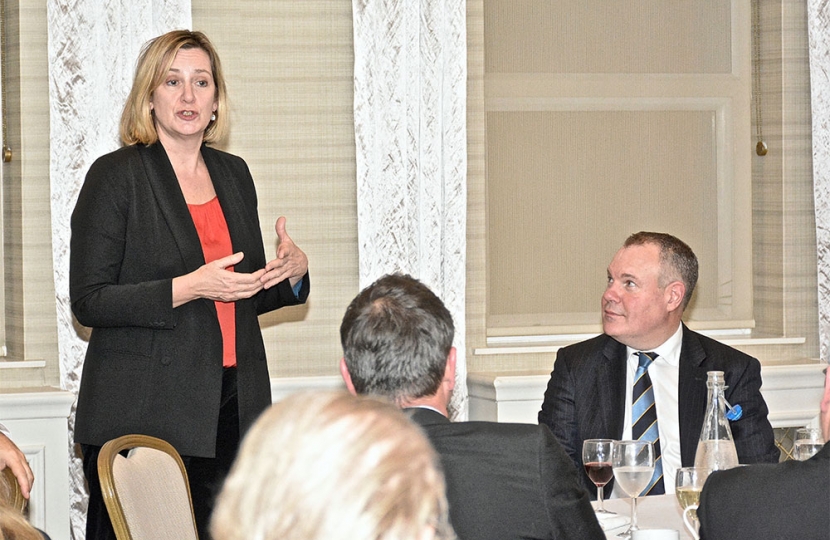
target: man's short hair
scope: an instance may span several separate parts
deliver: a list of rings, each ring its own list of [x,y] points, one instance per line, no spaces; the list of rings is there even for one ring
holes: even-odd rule
[[[408,400],[434,395],[438,390],[443,379],[454,336],[454,327],[451,315],[440,299],[425,285],[408,275],[391,274],[382,277],[359,293],[347,308],[340,328],[341,340],[346,365],[357,393],[383,395],[400,403]]]
[[[693,251],[686,243],[671,235],[664,233],[640,231],[631,235],[626,240],[623,247],[629,247],[635,245],[653,244],[658,246],[660,250],[661,271],[658,285],[664,288],[670,282],[678,280],[684,283],[686,290],[681,308],[685,310],[690,300],[698,279],[698,261]]]

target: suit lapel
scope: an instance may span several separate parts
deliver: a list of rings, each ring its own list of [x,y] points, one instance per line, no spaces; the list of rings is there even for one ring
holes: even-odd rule
[[[683,334],[679,365],[678,394],[678,408],[682,466],[689,466],[693,465],[707,403],[706,367],[703,366],[706,356],[697,334],[691,331],[683,324]]]
[[[204,145],[202,145],[202,154],[209,172],[227,223],[234,252],[245,251],[247,256],[235,267],[237,272],[252,272],[259,269],[252,264],[255,260],[247,247],[251,239],[260,238],[259,222],[256,214],[250,215],[251,211],[256,209],[246,208],[240,189],[241,185],[241,179],[236,179],[219,157],[220,153]]]
[[[194,270],[205,264],[200,241],[170,161],[161,143],[158,142],[149,146],[137,145],[143,163],[147,180],[152,190],[161,213],[166,222],[177,245],[187,272]]]
[[[595,412],[601,425],[600,433],[612,433],[616,439],[622,438],[626,405],[625,401],[626,391],[626,346],[609,337],[603,349],[601,361],[597,367],[597,379],[596,396],[606,396],[607,403],[612,405],[608,407],[596,407]]]

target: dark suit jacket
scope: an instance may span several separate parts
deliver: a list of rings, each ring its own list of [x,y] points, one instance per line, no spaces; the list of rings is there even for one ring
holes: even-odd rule
[[[99,158],[90,168],[73,213],[70,264],[70,295],[73,311],[79,323],[92,328],[83,371],[77,407],[75,442],[99,446],[112,438],[129,433],[149,434],[169,441],[182,455],[208,457],[214,456],[222,378],[222,339],[213,300],[200,299],[172,308],[172,278],[191,272],[205,264],[199,238],[171,165],[161,142],[148,146],[128,146]],[[298,300],[287,280],[248,299],[235,302],[240,426],[243,432],[271,402],[269,377],[258,315],[283,306],[304,302],[309,292],[309,280],[306,274]],[[253,272],[266,264],[257,209],[255,186],[244,160],[205,146],[201,150],[227,222],[234,252],[244,251],[244,259],[234,267],[237,272]]]
[[[538,421],[549,426],[579,469],[582,470],[582,444],[585,439],[596,438],[621,439],[624,429],[626,385],[626,346],[603,334],[594,338],[560,349],[545,394]],[[740,404],[743,410],[743,418],[730,423],[740,463],[778,462],[780,451],[775,447],[773,431],[767,418],[768,409],[760,391],[761,382],[760,363],[752,357],[684,327],[679,365],[678,402],[681,460],[683,466],[693,466],[708,398],[707,372],[713,370],[724,371],[726,384],[725,398],[732,404]],[[583,485],[595,495],[597,489],[582,471]],[[611,483],[605,492],[610,493]]]
[[[466,422],[452,423],[441,414],[430,409],[416,408],[407,410],[415,422],[422,427],[440,456],[445,473],[451,521],[460,540],[563,539],[605,539],[604,535],[597,521],[586,492],[580,487],[569,458],[545,426],[483,422]]]
[[[827,540],[830,536],[830,443],[817,454],[805,462],[789,461],[778,464],[743,467],[713,473],[704,485],[699,511],[701,538],[711,540],[760,540]]]

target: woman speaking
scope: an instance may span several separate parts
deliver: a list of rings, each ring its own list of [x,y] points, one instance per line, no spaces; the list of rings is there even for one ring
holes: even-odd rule
[[[169,442],[181,453],[187,467],[200,537],[206,539],[213,499],[235,456],[241,435],[271,402],[270,383],[258,315],[284,306],[305,303],[310,287],[307,255],[287,235],[283,216],[276,221],[277,257],[266,263],[253,180],[243,159],[209,147],[225,135],[228,128],[227,92],[219,59],[210,41],[201,32],[173,31],[147,42],[140,55],[133,85],[121,117],[120,132],[124,147],[97,159],[88,172],[71,220],[70,287],[71,307],[79,323],[92,329],[84,365],[76,414],[75,442],[80,444],[90,493],[87,539],[115,538],[101,494],[97,471],[99,447],[112,438],[132,433],[156,436]]]

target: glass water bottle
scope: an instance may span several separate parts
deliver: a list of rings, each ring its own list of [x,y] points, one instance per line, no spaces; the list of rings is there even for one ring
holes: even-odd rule
[[[707,468],[711,470],[728,469],[738,465],[738,458],[730,426],[726,416],[726,401],[724,395],[725,386],[724,371],[709,371],[707,375],[708,399],[706,412],[695,457],[695,467]]]

